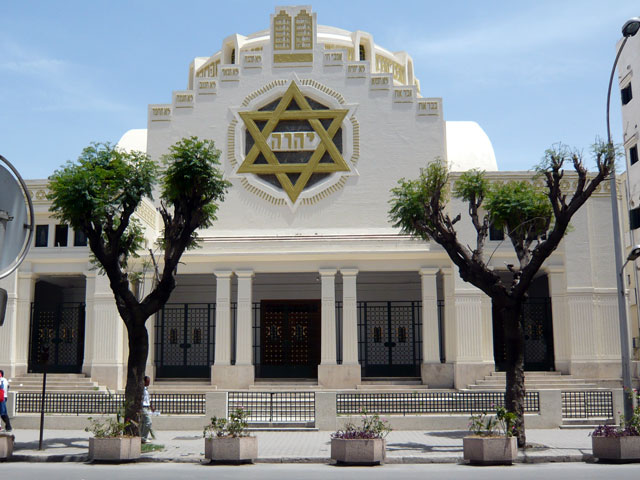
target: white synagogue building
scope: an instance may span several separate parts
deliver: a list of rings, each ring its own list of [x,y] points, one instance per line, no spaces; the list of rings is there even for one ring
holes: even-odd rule
[[[185,71],[185,86],[176,85],[168,103],[149,105],[147,129],[129,130],[119,142],[122,148],[146,151],[154,160],[185,135],[213,139],[221,152],[222,169],[232,185],[212,228],[200,232],[201,248],[186,252],[177,273],[177,286],[165,308],[148,321],[151,343],[147,372],[156,384],[169,379],[189,379],[224,390],[264,385],[301,383],[319,389],[354,389],[369,385],[420,385],[424,388],[470,388],[504,368],[504,341],[487,296],[462,280],[444,250],[435,243],[411,239],[392,227],[388,216],[390,191],[401,177],[416,178],[421,168],[438,157],[445,159],[454,173],[472,168],[485,169],[490,180],[533,179],[532,172],[499,172],[490,140],[477,123],[445,120],[446,101],[421,88],[409,53],[388,51],[369,33],[319,25],[310,6],[277,7],[262,32],[226,37],[214,55],[195,58]],[[36,209],[36,233],[30,253],[18,271],[0,283],[9,293],[7,317],[0,331],[0,366],[10,378],[43,371],[40,353],[47,346],[50,352],[49,372],[82,374],[111,389],[123,389],[126,373],[126,334],[106,278],[91,268],[86,238],[66,225],[59,225],[48,212],[47,180],[27,181]],[[525,308],[526,370],[570,375],[596,386],[619,386],[621,376],[616,284],[608,185],[603,185],[573,219],[571,231],[541,269]],[[497,271],[516,261],[510,242],[502,240],[502,232],[493,230],[486,251]],[[152,201],[146,201],[138,211],[152,249],[162,223]],[[450,204],[451,215],[462,214],[461,237],[474,241],[472,226],[464,223],[466,206],[455,201]],[[149,270],[138,288],[142,294],[150,290],[154,276]],[[631,319],[633,338],[638,336],[637,320]]]

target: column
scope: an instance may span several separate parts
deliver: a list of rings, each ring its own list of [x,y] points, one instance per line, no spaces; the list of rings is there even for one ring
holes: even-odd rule
[[[215,364],[219,366],[230,365],[231,348],[230,350],[231,330],[230,303],[231,287],[231,271],[215,271],[216,281],[216,321],[215,330],[216,334],[215,341]]]
[[[358,270],[354,268],[352,269],[340,269],[343,280],[343,299],[342,322],[342,336],[343,352],[342,365],[358,365],[358,348],[357,325],[357,290],[356,281]]]
[[[321,278],[321,296],[322,300],[321,321],[321,363],[318,367],[318,384],[327,388],[354,388],[361,382],[361,368],[358,363],[357,348],[357,297],[356,278],[358,270],[354,268],[343,268],[341,272],[343,279],[343,364],[337,365],[336,359],[335,279],[336,269],[323,269],[319,270]]]
[[[242,271],[236,272],[238,280],[236,339],[236,365],[230,365],[231,351],[231,275],[232,271],[215,271],[217,284],[216,303],[216,335],[215,362],[211,369],[211,382],[219,388],[226,389],[247,389],[254,383],[254,368],[252,361],[252,285],[253,271]]]
[[[236,365],[252,365],[252,279],[254,275],[254,271],[237,271],[236,274],[238,278],[237,318],[236,349]]]
[[[87,274],[86,293],[86,312],[85,321],[87,326],[85,338],[85,345],[90,344],[90,357],[85,356],[84,370],[88,370],[93,380],[102,386],[106,386],[112,390],[124,388],[125,378],[125,366],[123,357],[125,348],[126,334],[123,322],[118,312],[108,278],[90,270]]]
[[[15,328],[15,356],[13,360],[13,373],[15,376],[27,373],[28,367],[28,359],[30,344],[30,329],[31,307],[33,300],[34,293],[35,277],[31,271],[31,265],[25,261],[19,269],[17,275],[16,323]],[[10,309],[8,304],[7,309]]]
[[[145,323],[148,333],[149,348],[145,372],[147,376],[151,377],[152,383],[155,379],[155,359],[156,349],[155,345],[156,329],[155,327],[158,315],[161,315],[161,310],[147,319],[146,324]],[[140,300],[144,298],[153,290],[154,282],[154,273],[146,273],[140,282],[142,282]]]
[[[321,269],[319,271],[321,278],[321,365],[336,365],[336,340],[335,317],[335,279],[336,269]]]
[[[422,292],[422,356],[424,364],[435,363],[440,363],[439,331],[436,275],[439,269],[431,268],[420,268]]]

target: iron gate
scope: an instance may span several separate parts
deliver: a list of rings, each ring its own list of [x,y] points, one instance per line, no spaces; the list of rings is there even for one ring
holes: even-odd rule
[[[362,367],[362,375],[368,377],[407,376],[419,376],[421,360],[421,302],[392,302],[358,302],[358,324],[359,360]]]
[[[215,304],[167,304],[158,314],[155,333],[156,355],[156,376],[167,378],[208,378],[210,374],[210,367],[213,362],[214,354]]]
[[[529,371],[552,371],[555,365],[553,341],[552,308],[551,299],[547,297],[530,297],[523,304],[524,362],[524,370]],[[503,324],[499,315],[495,311],[493,316],[494,340],[494,355],[497,370],[502,371],[506,370],[506,355]]]
[[[260,306],[260,352],[261,356],[259,372],[259,376],[265,378],[312,378],[317,377],[317,367],[320,362],[320,300],[277,300],[273,301],[263,300]]]
[[[42,359],[42,354],[46,349],[49,354],[47,371],[53,373],[80,373],[84,355],[85,303],[61,303],[57,305],[48,305],[44,306],[34,301],[31,306],[31,329],[29,368],[29,372],[44,372],[44,365]]]

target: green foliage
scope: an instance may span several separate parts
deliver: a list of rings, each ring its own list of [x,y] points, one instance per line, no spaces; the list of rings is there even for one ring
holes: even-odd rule
[[[391,190],[390,209],[390,218],[394,223],[394,227],[401,229],[402,233],[418,236],[426,240],[429,236],[427,230],[431,230],[434,226],[431,216],[444,207],[448,200],[449,194],[449,176],[446,164],[442,159],[437,159],[421,170],[418,179],[412,180],[407,180],[403,178],[398,181],[399,185]]]
[[[84,149],[77,162],[69,162],[50,177],[49,185],[50,193],[48,199],[52,201],[50,209],[54,217],[87,234],[91,243],[91,233],[118,250],[119,261],[121,268],[125,268],[129,257],[135,256],[143,241],[142,228],[137,220],[129,218],[143,197],[151,197],[157,173],[157,168],[154,163],[146,154],[139,152],[128,153],[108,143],[94,143]],[[112,243],[117,236],[117,246]],[[124,221],[124,228],[120,227]]]
[[[454,189],[453,193],[455,197],[471,203],[481,202],[484,198],[489,190],[489,183],[483,171],[472,169],[461,174],[459,178],[454,183]]]
[[[196,137],[182,139],[169,148],[169,153],[162,157],[165,167],[163,178],[161,182],[161,198],[167,207],[172,207],[176,210],[175,214],[190,214],[198,216],[198,228],[210,227],[215,220],[218,207],[216,201],[221,201],[231,184],[223,178],[222,172],[218,167],[221,153],[215,146],[213,140],[201,140]],[[197,234],[194,230],[188,248],[193,248],[197,242]]]
[[[150,453],[158,451],[161,451],[165,449],[165,446],[161,444],[145,443],[141,445],[141,453]]]
[[[364,407],[361,411],[362,426],[357,426],[351,422],[347,423],[344,429],[336,432],[332,433],[331,438],[347,439],[362,439],[385,438],[392,429],[389,424],[385,419],[381,419],[379,413],[369,414]]]
[[[501,406],[495,406],[495,416],[488,416],[486,412],[470,416],[469,429],[474,435],[483,436],[513,436],[517,417],[515,413],[507,411],[505,407]]]
[[[203,430],[203,437],[208,439],[216,437],[241,437],[250,435],[246,430],[248,427],[248,419],[251,412],[243,407],[238,407],[230,413],[228,420],[224,418],[212,417],[209,425],[206,425]]]
[[[103,418],[96,418],[90,417],[88,418],[90,425],[84,429],[86,432],[90,432],[97,438],[107,438],[127,436],[126,432],[135,422],[125,418],[126,402],[118,407],[115,418],[111,417]],[[108,397],[112,397],[111,392]]]
[[[545,192],[541,187],[537,187],[526,181],[512,181],[502,184],[495,184],[488,190],[485,206],[488,211],[494,226],[505,229],[510,235],[518,238],[535,237],[544,234],[549,227],[553,213],[552,207]]]

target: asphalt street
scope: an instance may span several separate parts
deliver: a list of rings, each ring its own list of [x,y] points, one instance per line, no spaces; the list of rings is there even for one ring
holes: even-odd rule
[[[382,480],[426,479],[431,480],[493,480],[510,479],[527,480],[578,479],[582,480],[612,478],[617,480],[638,479],[640,468],[637,464],[616,465],[587,463],[521,464],[505,467],[477,467],[459,464],[399,465],[387,465],[375,467],[341,467],[318,464],[263,464],[236,466],[164,463],[116,465],[65,463],[5,463],[0,466],[2,478],[21,479],[71,480],[113,479],[122,480],[146,479],[161,480],[198,479],[235,480],[249,478],[259,478],[263,480],[324,480],[328,478]]]

